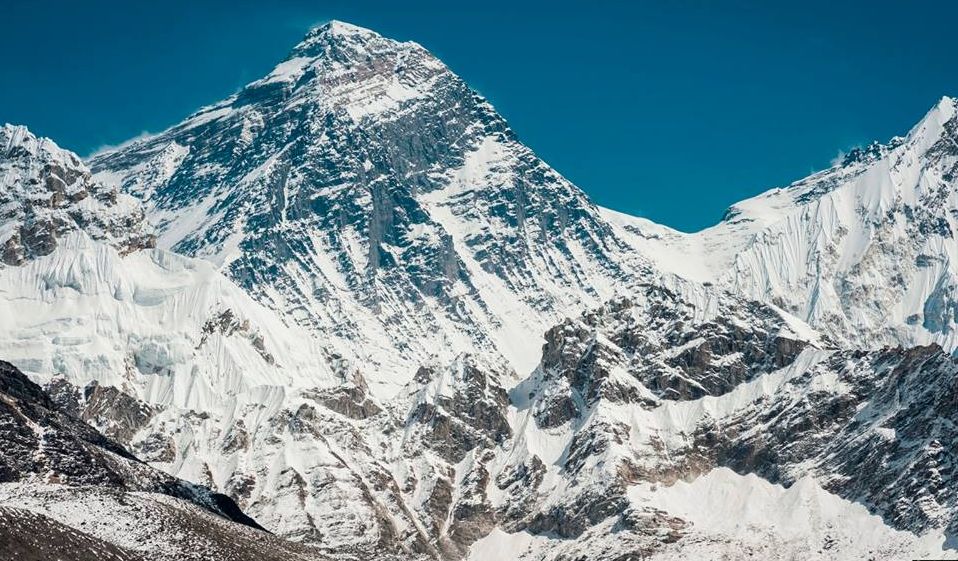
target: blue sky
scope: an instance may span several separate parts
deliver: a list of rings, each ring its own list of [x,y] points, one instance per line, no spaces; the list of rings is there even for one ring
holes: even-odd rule
[[[0,0],[0,121],[24,124],[82,155],[147,131],[159,131],[269,71],[311,26],[335,18],[375,29],[386,36],[422,43],[495,104],[526,143],[601,204],[691,231],[713,224],[731,203],[828,166],[841,150],[906,132],[942,95],[958,95],[958,3],[946,1],[712,2],[548,2],[484,0],[480,2],[397,1],[168,1],[158,2]]]

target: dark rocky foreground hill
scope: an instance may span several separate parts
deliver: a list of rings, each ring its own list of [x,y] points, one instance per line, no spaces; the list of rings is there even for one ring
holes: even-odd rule
[[[0,361],[0,552],[0,558],[27,561],[72,561],[184,559],[265,560],[322,559],[317,553],[275,537],[242,512],[229,497],[158,471],[133,457],[124,448],[59,407],[44,390],[7,362]]]

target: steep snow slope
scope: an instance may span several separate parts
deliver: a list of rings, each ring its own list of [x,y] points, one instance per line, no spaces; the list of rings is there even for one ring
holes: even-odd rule
[[[954,240],[958,218],[958,117],[955,99],[945,97],[904,137],[851,152],[840,164],[795,183],[734,205],[720,224],[696,234],[682,234],[654,224],[609,211],[604,214],[624,237],[630,236],[634,247],[662,268],[696,280],[721,284],[748,297],[774,303],[842,342],[862,346],[889,344],[915,345],[937,342],[950,351],[958,347],[958,291],[958,243]]]
[[[510,434],[505,420],[491,426],[488,419],[507,405],[501,379],[514,380],[512,370],[487,371],[487,362],[461,354],[450,364],[435,361],[420,363],[414,380],[400,388],[393,403],[384,403],[370,396],[363,372],[326,351],[312,332],[288,325],[216,271],[208,262],[157,250],[139,250],[125,255],[81,229],[62,235],[47,255],[32,255],[20,265],[0,267],[0,352],[47,386],[63,406],[122,442],[155,467],[228,493],[266,527],[290,539],[321,544],[323,551],[366,558],[436,558],[441,548],[456,552],[476,538],[455,533],[473,518],[467,511],[450,517],[449,511],[469,497],[444,497],[435,491],[458,485],[456,465],[474,449],[492,447]]]
[[[226,399],[270,386],[289,388],[332,386],[336,381],[318,345],[304,333],[288,327],[271,312],[261,307],[207,263],[158,250],[142,251],[123,257],[113,248],[93,241],[80,232],[62,238],[57,249],[24,265],[0,270],[0,284],[6,313],[0,317],[0,352],[39,379],[47,380],[55,373],[80,386],[95,381],[123,389],[159,406],[173,405],[207,412]]]
[[[355,434],[344,414],[359,415],[382,410],[366,398],[361,373],[345,369],[336,357],[327,355],[312,334],[285,323],[205,262],[159,250],[139,250],[123,256],[116,248],[94,239],[99,221],[77,223],[78,229],[57,236],[55,245],[42,255],[32,254],[18,266],[0,267],[0,352],[38,381],[49,385],[63,404],[131,447],[140,457],[172,474],[213,486],[235,496],[270,528],[286,535],[307,531],[321,533],[332,548],[337,531],[349,537],[348,545],[366,539],[375,544],[379,537],[377,524],[393,525],[391,518],[377,511],[365,485],[345,462],[345,455],[318,433],[306,433],[303,427],[315,423],[361,451],[364,470],[378,469],[368,457],[365,434]],[[31,140],[56,161],[75,161],[79,176],[90,176],[76,157],[56,148],[50,141]],[[33,176],[15,176],[13,186],[3,185],[4,192],[19,192],[11,187],[40,185]],[[344,512],[335,520],[323,514],[331,509],[350,509],[351,525]],[[20,205],[46,205],[43,198],[23,196]],[[19,153],[6,152],[0,164],[8,165]],[[112,209],[105,207],[93,210],[110,217]],[[135,231],[141,226],[136,220],[124,224]],[[325,411],[326,417],[316,418],[314,407]],[[375,441],[378,430],[368,431]],[[41,165],[30,168],[43,174]],[[309,508],[302,503],[309,494]]]
[[[450,362],[459,352],[474,352],[526,372],[536,365],[542,333],[557,319],[603,301],[644,271],[582,193],[522,145],[493,107],[421,46],[386,39],[368,30],[335,21],[311,31],[267,77],[251,83],[232,97],[204,109],[166,131],[90,161],[98,177],[144,199],[161,247],[210,260],[260,301],[312,328],[332,350],[355,364],[368,365],[370,388],[378,396],[394,395],[428,361]]]
[[[369,449],[383,428],[357,429],[351,419],[335,410],[356,414],[382,410],[365,397],[361,373],[333,370],[334,363],[308,335],[289,328],[204,262],[157,250],[143,251],[122,257],[113,249],[76,233],[63,239],[56,251],[22,266],[0,270],[0,285],[5,313],[0,315],[0,352],[39,380],[76,397],[88,418],[98,426],[115,431],[138,456],[175,475],[209,485],[232,495],[267,528],[292,537],[321,536],[332,550],[367,542],[373,548],[393,518],[380,512],[358,470],[388,477]],[[112,386],[122,391],[96,413],[87,410],[98,405],[96,388]]]

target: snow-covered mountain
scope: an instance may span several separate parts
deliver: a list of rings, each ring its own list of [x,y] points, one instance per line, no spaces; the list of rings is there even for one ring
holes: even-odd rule
[[[60,238],[74,231],[83,230],[94,239],[106,242],[124,254],[145,247],[154,247],[154,237],[144,218],[143,210],[136,199],[93,180],[90,172],[75,154],[61,150],[51,140],[34,137],[25,127],[3,125],[0,129],[0,183],[4,188],[0,193],[0,241],[0,262],[9,265],[19,265],[34,257],[50,254],[56,247]]]
[[[227,494],[264,527],[317,553],[343,559],[668,559],[702,555],[739,559],[956,557],[957,510],[954,331],[958,306],[951,260],[958,153],[955,102],[946,97],[907,137],[855,152],[833,169],[736,205],[722,223],[696,235],[601,209],[524,146],[493,107],[419,44],[398,42],[348,24],[333,22],[312,30],[270,74],[169,129],[91,159],[92,173],[75,156],[18,128],[5,127],[0,180],[0,244],[6,244],[0,282],[0,356],[20,367],[72,412],[159,469]]]
[[[846,344],[860,346],[941,344],[948,351],[958,348],[958,218],[958,113],[955,99],[944,97],[906,136],[852,151],[835,167],[734,205],[720,224],[691,235],[612,212],[604,214],[620,226],[619,233],[631,234],[634,247],[661,267],[696,280],[716,283],[751,298],[771,302]]]
[[[384,433],[397,423],[369,394],[361,371],[346,367],[338,356],[328,354],[318,338],[259,304],[207,262],[148,247],[125,255],[109,244],[92,237],[99,231],[89,224],[60,237],[51,252],[0,270],[3,312],[0,316],[0,354],[76,407],[76,414],[116,439],[152,465],[190,481],[202,482],[229,494],[266,527],[287,537],[316,542],[321,535],[325,548],[374,552],[407,551],[405,531],[418,549],[429,549],[407,512],[390,512],[380,501],[402,502],[390,497],[399,490],[379,486],[393,479],[387,466],[377,462]],[[76,157],[20,129],[19,141],[49,148],[42,156],[63,160]],[[26,190],[24,201],[44,201],[28,191],[45,187],[16,175],[12,191]],[[25,156],[22,151],[9,151],[4,164]],[[79,175],[90,173],[76,160]],[[403,520],[405,526],[397,531],[395,519]],[[380,416],[363,424],[362,420],[376,413]]]
[[[367,365],[374,394],[394,394],[429,359],[447,362],[464,350],[504,359],[522,371],[535,366],[541,333],[565,313],[600,303],[640,269],[586,196],[523,146],[493,107],[419,44],[394,41],[362,28],[334,21],[311,31],[269,75],[246,86],[234,96],[203,109],[167,131],[95,158],[90,163],[97,177],[142,198],[158,230],[158,246],[211,261],[263,303],[314,329],[334,351],[353,363]]]

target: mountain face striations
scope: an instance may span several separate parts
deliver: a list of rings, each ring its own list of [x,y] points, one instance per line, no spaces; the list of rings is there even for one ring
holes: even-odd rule
[[[320,333],[333,351],[352,362],[370,365],[384,376],[369,382],[395,393],[431,356],[447,362],[462,350],[508,359],[508,364],[528,369],[535,364],[540,334],[561,316],[556,311],[600,303],[640,271],[587,197],[522,145],[494,108],[420,45],[389,40],[365,29],[334,23],[313,30],[268,76],[246,86],[233,97],[203,109],[169,131],[91,160],[96,176],[142,198],[157,227],[159,247],[210,260],[258,300]]]

